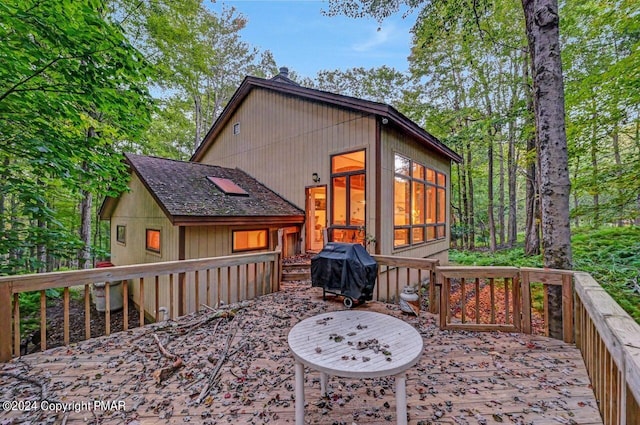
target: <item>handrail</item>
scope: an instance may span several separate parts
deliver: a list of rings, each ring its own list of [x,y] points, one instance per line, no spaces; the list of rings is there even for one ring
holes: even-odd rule
[[[435,259],[379,255],[371,255],[378,264],[378,272],[376,288],[374,298],[379,301],[398,303],[401,290],[404,286],[417,286],[419,296],[421,301],[423,281],[428,277],[428,283],[429,311],[436,314],[439,306],[437,300],[437,292],[435,273],[436,268],[439,264],[439,260]]]
[[[640,424],[640,325],[634,321],[587,272],[574,272],[576,306],[576,345],[580,350],[586,365],[605,425],[612,424]]]
[[[0,361],[8,361],[15,355],[20,355],[20,315],[19,294],[25,292],[40,291],[40,342],[43,350],[46,346],[46,289],[63,288],[64,316],[64,343],[69,344],[69,288],[84,285],[85,327],[85,338],[91,338],[90,321],[90,285],[99,282],[115,282],[133,280],[132,288],[138,291],[138,297],[133,299],[141,306],[145,306],[145,280],[155,286],[155,320],[159,318],[159,300],[158,296],[160,285],[168,285],[170,318],[176,309],[179,315],[186,314],[186,295],[179,300],[174,300],[174,287],[178,285],[178,294],[185,293],[187,287],[193,288],[196,310],[200,304],[200,296],[206,292],[207,300],[211,296],[210,289],[214,284],[217,292],[212,298],[220,303],[223,292],[229,301],[234,290],[237,300],[279,290],[279,274],[280,251],[271,251],[252,254],[164,262],[70,271],[0,277],[0,351]],[[105,333],[110,334],[110,285],[105,285]],[[128,309],[128,285],[123,284],[123,307],[126,313]],[[128,314],[123,314],[124,328],[128,328]],[[145,314],[140,313],[140,325],[144,324]],[[250,278],[254,288],[249,288]],[[220,273],[224,269],[227,273]]]
[[[440,308],[440,329],[483,331],[496,331],[517,332],[521,330],[521,311],[519,278],[520,274],[519,269],[515,267],[486,267],[464,266],[437,266],[436,271],[438,284],[441,285]],[[503,303],[498,303],[496,296],[500,287],[504,293]],[[489,305],[483,304],[483,292],[489,297]],[[460,291],[451,290],[455,281],[459,285]],[[455,292],[456,298],[452,299]]]
[[[492,301],[490,323],[478,323],[477,318],[480,308],[477,295],[482,288],[478,281],[487,281],[486,287],[494,290],[494,279],[503,279],[513,298],[522,311],[522,325],[516,322],[512,323],[514,329],[531,334],[531,307],[530,284],[536,282],[545,285],[558,285],[562,286],[563,338],[568,344],[574,341],[584,360],[603,421],[605,425],[640,425],[640,327],[605,291],[588,273],[567,270],[503,267],[445,266],[436,268],[438,283],[441,288],[441,328],[486,331],[507,326],[503,324],[496,325],[494,319],[494,306]],[[456,296],[462,298],[456,304],[447,300],[452,296],[451,283],[452,278],[460,288]],[[504,317],[517,316],[516,305],[504,305],[504,310],[500,312]],[[519,285],[507,285],[508,279],[519,280],[521,297],[516,297]],[[452,307],[456,308],[456,323],[452,323]],[[472,312],[465,317],[465,307],[469,307]],[[549,308],[545,304],[545,317]]]
[[[469,296],[480,292],[478,279],[486,279],[493,288],[493,280],[511,279],[509,303],[505,303],[505,309],[514,318],[520,316],[523,324],[522,331],[530,332],[531,324],[527,325],[526,316],[531,307],[528,284],[539,281],[545,285],[563,285],[563,302],[564,340],[571,340],[574,333],[577,348],[581,351],[605,425],[640,425],[640,327],[604,290],[588,273],[562,270],[504,267],[466,267],[438,266],[438,260],[373,255],[379,266],[376,299],[397,302],[401,285],[422,285],[428,275],[430,292],[435,297],[436,284],[440,289],[442,298],[450,295],[448,285],[441,280],[457,279],[469,281]],[[65,305],[68,306],[69,287],[85,284],[85,305],[88,305],[88,284],[140,278],[139,286],[143,285],[144,279],[153,276],[158,283],[158,276],[169,275],[172,286],[174,274],[193,274],[194,278],[190,282],[199,282],[206,277],[208,294],[209,270],[218,269],[218,288],[221,268],[228,268],[226,284],[230,285],[233,277],[259,276],[258,264],[263,263],[262,276],[268,275],[269,291],[278,290],[280,251],[262,253],[85,270],[28,275],[0,277],[0,361],[8,361],[19,347],[19,312],[18,293],[39,290],[43,296],[48,288],[64,288]],[[475,316],[469,328],[477,330],[496,330],[491,326],[472,327],[478,324]],[[246,267],[253,263],[256,270],[250,273]],[[447,316],[449,312],[444,307],[439,314]],[[470,307],[478,309],[479,303],[469,303]],[[236,267],[237,274],[232,275],[230,267]],[[46,309],[46,304],[41,297],[41,305]],[[250,294],[245,287],[245,296]],[[143,290],[140,305],[143,305]],[[185,284],[186,278],[179,282]],[[430,308],[437,303],[430,303]]]

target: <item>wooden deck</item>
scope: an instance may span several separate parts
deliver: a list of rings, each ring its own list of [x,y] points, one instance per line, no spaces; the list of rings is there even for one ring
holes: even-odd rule
[[[27,423],[175,424],[193,423],[212,424],[233,424],[294,423],[293,359],[287,347],[287,332],[297,322],[312,315],[344,308],[340,300],[322,301],[321,289],[293,283],[285,290],[258,298],[225,315],[208,310],[172,321],[160,323],[22,357],[0,366],[0,401],[30,402],[31,411],[0,411],[0,424]],[[409,423],[483,424],[504,423],[527,424],[602,424],[582,358],[574,346],[542,337],[519,334],[439,331],[435,316],[423,312],[419,318],[405,315],[394,305],[372,302],[356,308],[385,313],[399,317],[415,326],[424,339],[425,348],[419,364],[409,371],[407,383]],[[330,378],[331,397],[320,398],[319,377],[307,373],[306,394],[306,422],[313,424],[364,424],[395,423],[395,401],[392,378],[361,380]],[[56,406],[73,410],[58,413],[42,408]],[[180,366],[172,375],[158,376],[173,365]]]

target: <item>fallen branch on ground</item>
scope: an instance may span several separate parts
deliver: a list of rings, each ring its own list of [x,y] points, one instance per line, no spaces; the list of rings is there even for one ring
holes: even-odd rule
[[[158,337],[154,334],[153,336],[162,355],[167,358],[174,361],[172,365],[154,371],[152,375],[157,384],[159,384],[173,375],[173,373],[184,365],[183,361],[178,356],[167,351],[160,341]]]
[[[201,404],[211,391],[212,387],[217,383],[219,377],[219,373],[224,363],[234,354],[238,351],[237,349],[230,353],[231,342],[235,336],[239,327],[236,323],[235,329],[227,334],[227,338],[225,347],[219,355],[214,369],[210,375],[206,383],[203,387],[196,401],[196,404]],[[211,357],[209,360],[212,361]]]

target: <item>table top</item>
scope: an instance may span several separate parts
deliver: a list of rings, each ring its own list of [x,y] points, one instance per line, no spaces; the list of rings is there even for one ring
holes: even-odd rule
[[[411,325],[399,319],[385,314],[355,310],[346,310],[320,314],[301,321],[292,328],[288,336],[288,343],[296,360],[314,369],[334,376],[367,378],[395,375],[416,364],[423,350],[423,340],[418,331]]]

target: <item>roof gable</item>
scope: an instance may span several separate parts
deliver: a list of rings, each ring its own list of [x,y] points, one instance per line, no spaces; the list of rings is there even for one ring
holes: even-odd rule
[[[191,161],[198,162],[203,158],[210,145],[214,143],[217,136],[223,129],[232,116],[253,89],[258,88],[269,90],[307,100],[325,103],[339,107],[376,115],[396,126],[403,132],[409,135],[417,142],[434,151],[439,153],[456,162],[462,162],[462,157],[414,122],[391,106],[386,104],[323,91],[304,87],[283,80],[280,74],[270,80],[248,76],[243,81],[232,97],[228,104],[204,138],[201,144],[192,156]]]
[[[283,221],[298,223],[304,221],[304,212],[275,193],[241,170],[198,163],[131,154],[124,154],[132,170],[140,179],[144,185],[173,224],[188,224],[209,223],[230,224],[239,222],[237,218],[270,218],[272,222]],[[226,181],[231,183],[229,187],[221,188],[216,182]],[[110,215],[112,211],[105,214]]]

